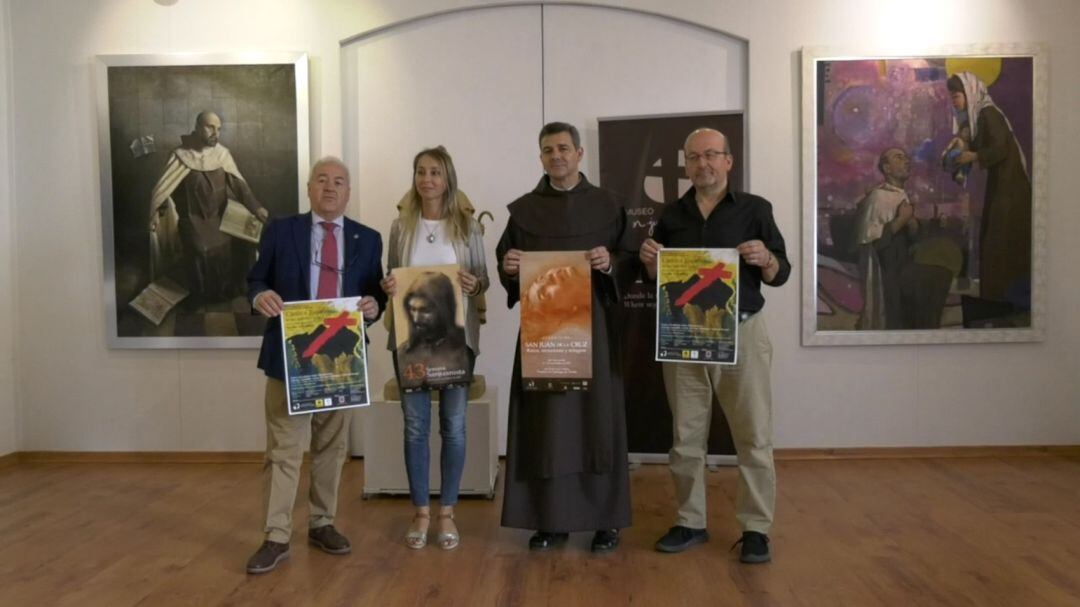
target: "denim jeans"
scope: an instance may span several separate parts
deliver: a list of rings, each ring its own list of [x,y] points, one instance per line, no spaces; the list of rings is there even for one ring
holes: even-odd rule
[[[460,386],[440,390],[439,410],[441,445],[441,506],[451,506],[457,503],[460,483],[463,472],[466,454],[466,413],[468,393],[468,386]],[[404,418],[404,455],[413,506],[428,506],[430,501],[429,476],[430,449],[429,442],[432,403],[430,390],[402,394],[402,406]]]

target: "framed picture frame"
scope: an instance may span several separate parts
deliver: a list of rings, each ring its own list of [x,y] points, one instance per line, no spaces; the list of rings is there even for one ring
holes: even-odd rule
[[[111,348],[255,348],[261,343],[266,321],[251,311],[243,279],[254,260],[262,224],[275,217],[295,214],[306,201],[304,178],[309,167],[308,57],[302,51],[220,54],[99,55],[95,64],[98,114],[106,339]]]
[[[856,50],[808,47],[802,50],[802,200],[803,206],[802,345],[849,345],[1026,342],[1043,340],[1045,329],[1046,278],[1044,274],[1046,161],[1047,72],[1045,51],[1039,45],[984,45],[930,49],[916,54],[874,54]]]

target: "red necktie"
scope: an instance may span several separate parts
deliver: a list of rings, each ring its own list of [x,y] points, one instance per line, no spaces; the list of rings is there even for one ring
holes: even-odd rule
[[[317,299],[329,299],[338,297],[339,276],[338,271],[338,251],[337,242],[334,230],[337,226],[333,222],[319,222],[325,231],[321,249],[321,260],[319,265],[320,271],[318,283]]]

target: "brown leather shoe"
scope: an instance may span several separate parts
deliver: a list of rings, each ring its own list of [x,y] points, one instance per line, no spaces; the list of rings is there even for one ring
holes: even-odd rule
[[[327,525],[309,530],[309,540],[311,544],[330,554],[340,555],[351,553],[351,546],[348,539],[340,533],[331,525]]]
[[[289,558],[289,544],[285,543],[280,543],[266,540],[249,560],[247,564],[246,569],[249,574],[260,574],[269,572],[275,569],[279,563]]]

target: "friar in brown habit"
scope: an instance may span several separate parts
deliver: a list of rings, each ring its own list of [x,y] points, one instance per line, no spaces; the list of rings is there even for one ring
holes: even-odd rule
[[[634,277],[634,254],[623,245],[626,212],[614,195],[589,183],[578,169],[583,153],[577,129],[567,123],[551,123],[542,128],[539,139],[545,174],[535,189],[509,204],[510,219],[497,248],[500,280],[506,289],[510,308],[518,302],[521,253],[525,251],[584,251],[592,269],[592,354],[593,378],[586,390],[558,391],[523,391],[520,340],[516,351],[509,406],[507,456],[502,525],[538,531],[529,541],[533,550],[549,549],[566,541],[569,532],[595,531],[591,547],[596,553],[614,550],[619,544],[619,530],[631,523],[624,400],[618,353],[614,345],[620,288]]]

